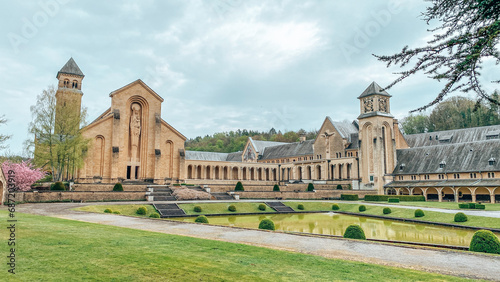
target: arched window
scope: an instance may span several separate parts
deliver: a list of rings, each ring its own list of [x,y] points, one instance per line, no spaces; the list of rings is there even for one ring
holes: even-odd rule
[[[75,79],[72,84],[72,88],[78,88],[78,83]]]
[[[69,80],[67,79],[66,78],[63,82],[63,86],[66,88],[69,87]]]

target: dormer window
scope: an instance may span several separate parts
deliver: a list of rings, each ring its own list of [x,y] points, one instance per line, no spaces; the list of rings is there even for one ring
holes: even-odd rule
[[[441,169],[445,168],[446,164],[446,163],[447,162],[443,161],[439,164],[439,168],[441,168]]]
[[[399,168],[400,171],[404,170],[405,166],[405,164],[404,163],[400,165]]]
[[[440,143],[450,143],[453,136],[454,135],[444,135],[446,136],[442,136],[439,140]]]
[[[499,139],[500,137],[500,131],[491,131],[486,133],[486,138],[487,140],[494,139]]]
[[[488,162],[490,166],[492,166],[496,164],[496,159],[492,157],[492,158],[489,159]]]

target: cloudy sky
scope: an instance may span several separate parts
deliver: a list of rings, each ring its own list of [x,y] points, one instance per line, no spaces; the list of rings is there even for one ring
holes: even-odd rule
[[[383,87],[394,79],[397,68],[388,69],[370,54],[393,54],[406,45],[419,46],[429,39],[428,26],[418,17],[425,8],[424,0],[378,1],[363,0],[351,1],[254,1],[232,0],[192,1],[96,1],[43,0],[39,1],[4,1],[0,10],[0,35],[0,114],[8,117],[8,124],[0,127],[0,133],[14,135],[8,142],[10,152],[21,153],[31,116],[30,109],[43,89],[56,84],[56,73],[72,56],[86,76],[83,83],[83,105],[88,108],[91,121],[110,106],[109,93],[139,78],[163,97],[162,117],[189,138],[216,132],[240,129],[269,130],[272,126],[278,130],[319,129],[326,115],[336,120],[354,120],[359,115],[359,103],[356,97],[374,80]],[[392,112],[398,119],[406,116],[408,111],[433,100],[442,85],[420,75],[392,88]],[[485,77],[494,75],[487,70]]]

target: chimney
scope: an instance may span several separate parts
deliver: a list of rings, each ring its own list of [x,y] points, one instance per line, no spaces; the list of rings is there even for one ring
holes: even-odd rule
[[[301,143],[305,141],[306,141],[306,136],[303,134],[301,135],[299,141],[300,139],[300,143]]]

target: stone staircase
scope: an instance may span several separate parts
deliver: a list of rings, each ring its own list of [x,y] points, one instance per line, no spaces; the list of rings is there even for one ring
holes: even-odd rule
[[[159,213],[161,218],[177,216],[181,216],[185,215],[185,213],[177,204],[173,203],[171,204],[153,204],[153,205]]]
[[[234,198],[230,195],[226,193],[211,193],[212,196],[215,197],[216,200],[234,200]]]
[[[285,205],[281,202],[277,201],[279,202],[265,202],[266,206],[267,205],[276,211],[280,213],[296,212],[293,209]]]
[[[153,188],[153,192],[150,192],[149,196],[153,196],[153,201],[174,201],[178,200],[172,195],[172,190],[167,186],[150,186],[147,188]]]

